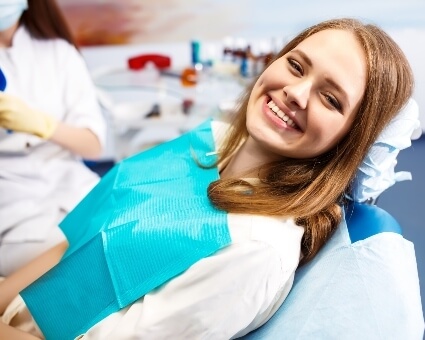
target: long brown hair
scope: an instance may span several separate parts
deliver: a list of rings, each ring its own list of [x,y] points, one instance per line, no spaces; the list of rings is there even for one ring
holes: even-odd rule
[[[209,199],[217,208],[230,212],[295,217],[297,223],[305,228],[302,246],[304,263],[311,260],[335,230],[342,218],[340,205],[343,201],[344,194],[348,192],[359,165],[381,131],[402,108],[413,93],[413,75],[406,57],[396,43],[383,31],[375,25],[364,24],[357,20],[344,18],[322,22],[305,30],[289,42],[278,54],[272,62],[292,50],[301,42],[310,36],[320,31],[331,29],[345,30],[353,33],[364,50],[366,56],[367,78],[364,96],[352,127],[346,136],[341,139],[333,149],[317,157],[306,159],[286,159],[261,166],[258,170],[260,184],[245,183],[242,179],[221,179],[211,184],[208,190]],[[219,157],[219,163],[230,157],[248,135],[246,127],[246,113],[249,97],[256,79],[241,98],[231,129]],[[250,190],[240,190],[241,184]]]
[[[55,0],[28,0],[28,8],[23,13],[20,20],[21,24],[25,25],[31,36],[38,39],[48,39],[61,38],[78,48],[70,29],[63,14]]]

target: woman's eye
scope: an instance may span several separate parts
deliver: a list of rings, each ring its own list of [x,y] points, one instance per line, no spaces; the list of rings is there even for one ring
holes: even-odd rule
[[[338,100],[333,96],[329,94],[324,94],[324,96],[328,103],[338,111],[340,112],[342,111],[342,107]]]
[[[296,61],[292,59],[288,59],[288,64],[289,62],[290,67],[300,74],[302,75],[303,74],[303,70],[301,65]]]

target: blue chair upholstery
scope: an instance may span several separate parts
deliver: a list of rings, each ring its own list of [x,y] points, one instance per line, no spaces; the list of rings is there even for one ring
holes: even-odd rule
[[[359,241],[383,232],[393,232],[402,235],[402,228],[394,217],[384,210],[374,205],[355,203],[353,203],[345,207],[345,220],[346,218],[348,232],[352,243]],[[365,226],[366,220],[367,222],[367,226]]]
[[[402,237],[400,224],[389,214],[378,206],[355,203],[345,207],[345,217],[337,230],[330,240],[312,261],[297,270],[292,290],[283,304],[272,318],[262,327],[242,338],[252,340],[264,339],[279,340],[313,339],[318,340],[365,340],[369,339],[422,340],[424,332],[424,320],[422,310],[416,261],[413,244]]]

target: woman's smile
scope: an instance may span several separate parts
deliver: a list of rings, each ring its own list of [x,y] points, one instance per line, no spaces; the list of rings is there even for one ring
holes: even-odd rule
[[[270,110],[267,109],[265,110],[268,116],[271,118],[274,123],[278,123],[278,127],[279,126],[283,128],[287,128],[289,130],[295,130],[301,132],[303,131],[301,129],[295,120],[295,118],[292,119],[290,115],[286,113],[280,108],[276,104],[270,97],[266,101],[266,105]],[[276,116],[278,119],[277,121],[275,118]],[[270,117],[270,113],[273,115]]]

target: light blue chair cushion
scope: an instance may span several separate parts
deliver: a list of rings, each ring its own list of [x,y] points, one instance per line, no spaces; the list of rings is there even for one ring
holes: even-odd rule
[[[312,261],[297,270],[292,290],[279,310],[267,323],[255,331],[245,336],[244,339],[255,340],[261,339],[280,340],[290,339],[339,340],[375,340],[379,339],[386,340],[422,340],[424,332],[424,321],[421,303],[417,267],[413,244],[402,237],[400,226],[392,216],[379,207],[361,204],[346,206],[344,219],[332,238]]]

